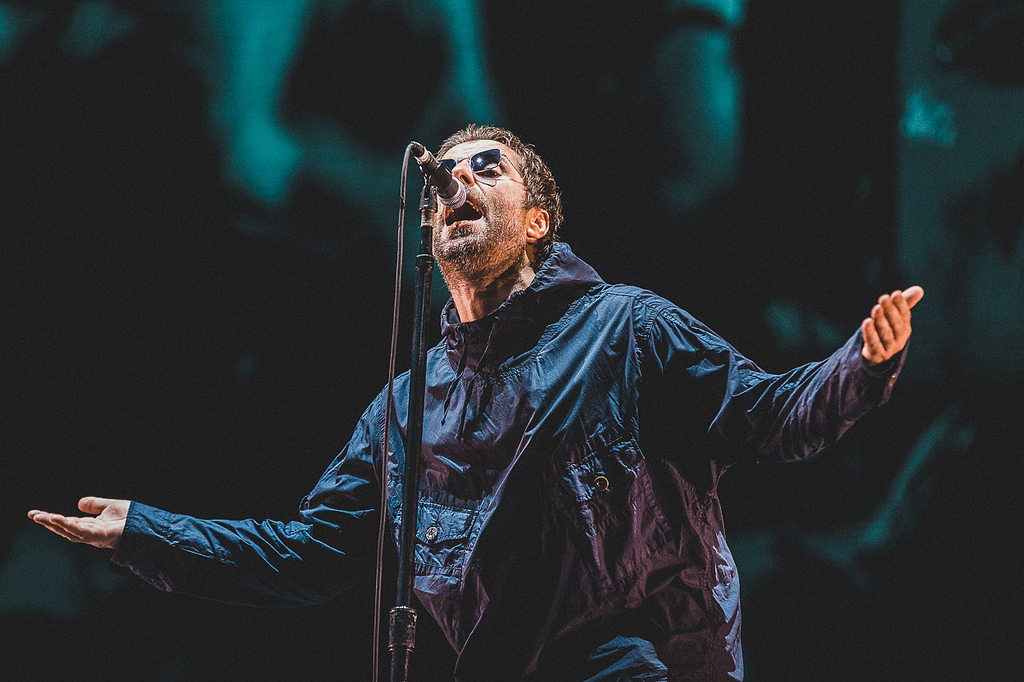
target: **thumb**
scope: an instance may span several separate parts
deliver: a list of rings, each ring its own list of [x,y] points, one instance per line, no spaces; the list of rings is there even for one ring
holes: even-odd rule
[[[913,308],[924,296],[924,292],[922,287],[916,285],[910,287],[903,291],[903,297],[909,308]]]
[[[86,513],[99,515],[114,501],[106,498],[90,497],[84,497],[79,500],[78,505],[79,510]]]

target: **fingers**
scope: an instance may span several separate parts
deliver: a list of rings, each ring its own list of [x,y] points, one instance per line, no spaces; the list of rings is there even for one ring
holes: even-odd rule
[[[883,343],[879,337],[872,318],[866,318],[861,325],[862,336],[864,343],[862,354],[868,365],[873,365],[883,361],[885,351]]]
[[[864,342],[862,354],[869,365],[877,364],[890,358],[903,349],[911,333],[911,308],[923,298],[923,289],[919,286],[913,286],[903,291],[899,290],[880,296],[876,305],[872,307],[869,318],[862,323],[862,334]]]
[[[924,292],[922,287],[916,285],[910,287],[903,291],[903,296],[907,303],[909,308],[913,308],[924,296]]]
[[[81,530],[75,522],[77,519],[70,519],[62,515],[49,513],[36,510],[33,510],[28,513],[30,519],[58,535],[73,542],[86,542],[82,535]]]
[[[911,317],[910,310],[911,306],[905,291],[901,292],[897,290],[891,296],[891,300],[902,321],[909,325],[909,321]]]
[[[890,294],[881,296],[877,305],[872,311],[872,317],[878,327],[880,338],[888,345],[890,338],[901,344],[910,335],[911,307],[911,302],[904,296],[904,292],[897,290]],[[920,299],[919,295],[915,301]]]
[[[895,319],[897,315],[894,311],[895,306],[887,294],[879,298],[879,303],[874,306],[871,311],[871,318],[879,338],[884,345],[889,345],[893,343],[896,337],[896,333],[894,327]]]
[[[891,343],[899,341],[909,335],[910,315],[910,309],[901,292],[897,290],[888,295],[884,295],[879,299],[880,317],[873,315],[876,323],[879,327],[879,335],[887,346]]]
[[[88,497],[80,499],[79,506],[83,512],[98,513],[98,516],[72,517],[36,510],[29,511],[28,515],[30,519],[58,535],[73,542],[87,543],[97,547],[115,548],[124,529],[130,501]]]
[[[61,527],[48,522],[40,521],[36,521],[52,532],[72,542],[81,543],[82,541],[80,538],[66,531]]]

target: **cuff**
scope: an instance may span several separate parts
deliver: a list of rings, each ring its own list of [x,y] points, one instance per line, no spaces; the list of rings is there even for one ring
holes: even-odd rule
[[[861,355],[862,341],[857,344],[857,356],[863,372],[874,382],[883,382],[880,398],[878,405],[888,401],[894,386],[903,368],[908,350],[909,342],[898,353],[888,360],[870,367]]]
[[[155,540],[162,540],[168,536],[169,526],[166,520],[168,514],[162,510],[133,501],[130,505],[122,535],[110,560],[111,568],[120,573],[122,568],[138,568],[143,562],[147,547]]]

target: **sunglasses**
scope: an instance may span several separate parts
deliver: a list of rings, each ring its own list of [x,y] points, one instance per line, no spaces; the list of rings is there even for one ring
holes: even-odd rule
[[[482,151],[470,157],[470,169],[474,174],[493,179],[497,179],[497,175],[485,175],[488,171],[492,171],[499,168],[502,157],[509,158],[496,148]],[[464,159],[457,160],[445,158],[439,160],[451,173],[454,169],[454,167]],[[523,182],[507,175],[508,179],[518,182]]]

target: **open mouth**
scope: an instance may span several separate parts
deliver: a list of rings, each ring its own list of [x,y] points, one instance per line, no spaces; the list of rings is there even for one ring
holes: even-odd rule
[[[482,217],[482,213],[468,201],[467,201],[459,207],[451,211],[446,212],[444,220],[446,225],[453,225],[462,222],[468,222],[476,220]]]

